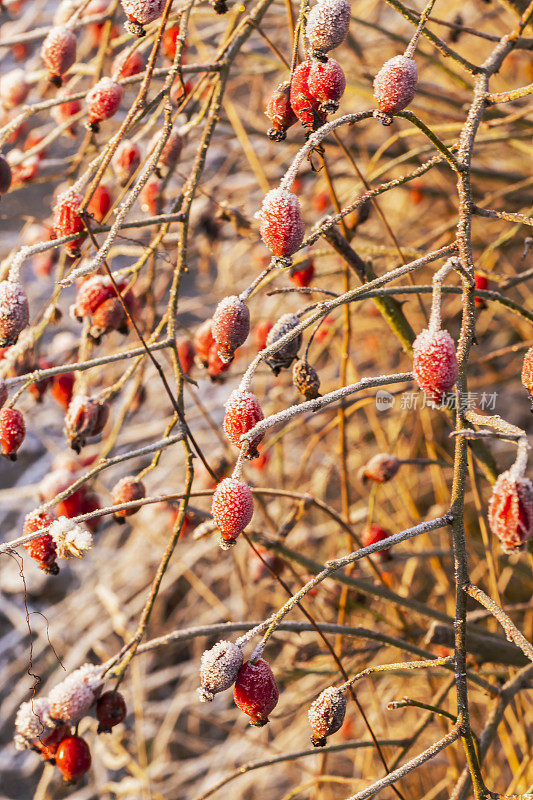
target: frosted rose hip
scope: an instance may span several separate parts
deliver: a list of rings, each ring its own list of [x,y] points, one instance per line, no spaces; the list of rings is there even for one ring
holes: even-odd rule
[[[83,196],[73,188],[71,188],[58,195],[53,211],[53,225],[54,231],[57,237],[61,237],[84,232],[85,228],[81,217],[79,213],[79,209],[83,200]],[[84,237],[80,236],[66,243],[64,248],[73,256],[79,255],[79,249]]]
[[[43,42],[41,49],[41,56],[49,72],[50,77],[53,83],[57,86],[61,86],[61,78],[70,68],[76,61],[77,40],[73,32],[66,27],[62,26],[56,26],[50,31]]]
[[[43,571],[50,574],[56,574],[60,571],[56,562],[57,554],[56,546],[50,533],[46,532],[41,536],[26,543],[24,546],[31,558],[35,560]],[[22,532],[23,536],[35,533],[40,530],[49,527],[54,521],[54,516],[50,513],[45,511],[41,512],[35,511],[25,516],[25,518]]]
[[[378,104],[379,110],[390,117],[407,107],[412,101],[416,93],[417,77],[417,67],[413,59],[403,55],[399,55],[387,61],[382,67],[376,76],[374,82],[374,96]]]
[[[99,130],[99,123],[114,116],[118,110],[122,99],[123,92],[122,85],[108,77],[105,77],[96,83],[86,96],[86,101],[89,118],[89,124],[92,130],[96,132]]]
[[[140,37],[145,35],[144,26],[157,19],[161,16],[165,4],[163,0],[121,0],[122,7],[128,18],[128,22],[125,27],[134,35]]]
[[[115,485],[112,491],[112,497],[113,505],[117,505],[145,498],[146,492],[143,482],[138,480],[132,476],[125,476]],[[133,515],[140,509],[134,507],[129,509],[119,510],[114,515],[117,520]]]
[[[297,122],[297,118],[290,104],[290,84],[288,81],[281,84],[273,91],[266,104],[265,111],[265,115],[271,120],[273,127],[269,130],[267,134],[269,138],[275,141],[281,141],[285,139],[287,129]]]
[[[223,362],[229,362],[233,359],[235,350],[245,342],[250,329],[250,318],[249,311],[245,303],[236,294],[222,299],[218,305],[213,316],[211,326],[213,339],[217,346],[218,353]]]
[[[24,103],[30,91],[30,85],[27,83],[24,71],[21,69],[16,69],[2,75],[0,82],[0,100],[5,109],[12,109]]]
[[[275,256],[284,257],[292,255],[299,247],[303,240],[305,229],[298,199],[292,192],[282,189],[273,189],[265,197],[259,214],[261,222],[260,230],[263,241]]]
[[[343,70],[335,59],[330,58],[325,62],[315,60],[310,69],[308,79],[308,86],[313,98],[321,103],[320,110],[329,113],[337,110],[341,98],[345,91],[346,81]]]
[[[264,418],[259,402],[255,394],[248,392],[240,392],[236,389],[229,397],[225,404],[225,413],[223,425],[225,435],[230,442],[237,447],[241,447],[240,438]],[[257,447],[264,437],[263,433],[250,441],[246,455],[250,459],[258,455]]]
[[[236,678],[234,689],[234,701],[241,710],[250,717],[250,723],[255,726],[260,727],[269,722],[268,717],[277,704],[279,697],[279,690],[270,666],[264,659],[259,658],[254,665],[249,661],[243,664]]]
[[[22,285],[12,281],[6,280],[0,282],[0,347],[5,347],[10,346],[16,343],[20,334],[27,326],[29,322],[29,309],[27,295]]]
[[[145,68],[145,60],[142,54],[137,50],[130,52],[129,50],[125,50],[117,55],[113,63],[113,73],[118,73],[118,77],[125,78],[133,76],[142,72]]]
[[[243,656],[242,649],[230,641],[223,640],[218,642],[211,648],[202,654],[200,669],[200,679],[201,685],[198,692],[202,702],[209,702],[213,700],[215,694],[226,690],[232,686],[243,663]]]
[[[253,499],[251,491],[247,484],[234,478],[225,478],[217,486],[213,495],[211,512],[215,522],[220,531],[222,540],[227,543],[233,543],[251,521],[253,513]]]
[[[20,411],[14,408],[2,408],[0,411],[0,445],[2,454],[11,460],[16,460],[16,454],[24,439],[26,431],[24,419]]]
[[[294,72],[291,80],[290,97],[291,106],[294,112],[303,126],[313,131],[318,129],[326,120],[326,114],[320,107],[320,102],[316,100],[309,86],[309,77],[313,63],[311,60],[306,60],[299,65]]]
[[[58,125],[62,125],[77,114],[82,110],[82,103],[78,100],[67,100],[67,101],[51,108],[51,116]],[[75,123],[66,129],[65,134],[73,138],[76,136],[77,129]],[[58,98],[62,96],[62,95],[58,93]]]
[[[417,337],[413,345],[413,374],[420,388],[428,394],[431,400],[437,402],[441,400],[443,395],[453,387],[458,375],[458,367],[454,342],[448,331],[441,329],[434,331],[425,328]]]
[[[499,538],[504,552],[513,553],[523,549],[528,541],[533,538],[533,485],[530,480],[524,477],[515,477],[510,469],[500,475],[494,485],[488,508],[488,519],[492,533]]]
[[[379,483],[389,482],[397,473],[401,465],[399,460],[395,456],[384,453],[379,453],[372,457],[363,470],[363,478]]]
[[[115,175],[121,184],[125,184],[139,167],[141,160],[141,152],[137,144],[129,140],[123,140],[119,145],[112,160],[112,167]]]
[[[315,747],[326,746],[327,737],[338,731],[341,727],[344,720],[346,709],[346,698],[342,691],[335,687],[328,687],[321,693],[311,705],[308,714],[308,718],[312,731],[311,741]]]
[[[316,55],[321,56],[340,45],[345,38],[349,28],[351,8],[349,0],[320,0],[310,11],[307,19],[306,34],[310,44]]]
[[[288,368],[297,357],[302,340],[302,334],[300,333],[283,345],[274,353],[267,358],[266,362],[271,368],[276,376],[283,369]],[[282,315],[269,332],[266,341],[266,346],[268,347],[273,344],[294,329],[300,322],[299,318],[294,314],[289,313]]]

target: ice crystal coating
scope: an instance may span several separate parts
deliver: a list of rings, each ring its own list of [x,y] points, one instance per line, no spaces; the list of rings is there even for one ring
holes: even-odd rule
[[[85,664],[73,672],[51,690],[49,697],[49,715],[54,720],[75,724],[87,713],[99,695],[103,684],[101,673],[101,668],[91,664]]]
[[[385,62],[374,79],[374,96],[381,112],[391,117],[407,107],[412,101],[416,93],[417,77],[417,68],[414,60],[404,55],[398,55]]]
[[[420,388],[428,394],[431,400],[437,402],[441,400],[443,395],[451,389],[455,383],[458,375],[458,367],[454,342],[448,331],[441,329],[434,331],[425,328],[417,336],[413,345],[413,374]]]
[[[231,393],[225,404],[225,413],[223,425],[224,432],[228,440],[237,447],[241,447],[240,438],[264,418],[258,399],[255,394],[248,392],[240,392],[238,389]],[[249,442],[246,458],[253,458],[258,455],[257,447],[265,435],[261,434]]]
[[[74,307],[74,314],[80,321],[84,317],[89,317],[95,312],[99,305],[109,298],[115,296],[115,291],[111,282],[105,275],[92,275],[84,281],[78,289],[76,297],[76,303]]]
[[[287,129],[297,122],[297,118],[290,104],[290,84],[288,81],[278,85],[271,95],[268,99],[265,108],[265,114],[271,121],[273,126],[268,132],[269,138],[275,141],[281,141],[285,139]]]
[[[279,690],[270,666],[264,659],[260,658],[253,665],[250,660],[242,665],[236,679],[234,689],[234,701],[241,710],[250,717],[250,723],[255,726],[260,727],[268,723],[268,716],[277,704],[279,697]]]
[[[302,334],[300,333],[285,344],[276,352],[265,359],[268,364],[276,375],[284,368],[288,368],[297,357],[302,340]],[[268,334],[266,342],[267,347],[273,344],[299,324],[299,319],[295,314],[289,313],[280,317]]]
[[[25,72],[21,69],[16,69],[4,74],[0,82],[0,100],[5,109],[9,110],[24,103],[30,91],[30,86],[26,81]]]
[[[27,296],[23,286],[19,283],[13,282],[8,280],[0,281],[0,347],[6,347],[15,344],[22,330],[27,327],[29,320],[29,308]]]
[[[531,400],[533,411],[533,346],[528,349],[525,355],[521,373],[521,379],[522,383],[528,392]]]
[[[253,514],[253,497],[250,489],[245,482],[232,478],[224,478],[217,486],[213,495],[211,513],[220,531],[222,540],[226,542],[233,542],[250,522]]]
[[[52,77],[59,78],[66,73],[76,60],[77,41],[76,37],[72,31],[66,27],[62,26],[52,28],[42,43],[41,52],[41,56]]]
[[[326,53],[340,45],[346,37],[349,28],[351,8],[349,0],[320,0],[310,11],[307,21],[306,34],[312,48],[320,54]]]
[[[218,305],[213,316],[211,327],[213,338],[217,346],[217,352],[223,362],[232,362],[235,350],[245,342],[250,330],[250,317],[248,307],[236,294],[222,299]]]
[[[141,27],[159,18],[164,8],[164,0],[121,0],[124,11],[131,22],[138,23]]]
[[[35,560],[41,569],[45,572],[51,574],[57,574],[59,569],[56,563],[57,554],[57,550],[49,529],[48,532],[26,543],[24,546],[31,558]],[[46,529],[54,522],[54,516],[50,513],[45,511],[43,512],[35,511],[26,515],[22,532],[24,536],[38,532],[39,530]]]
[[[508,470],[499,476],[494,485],[488,508],[488,519],[492,533],[499,538],[504,552],[511,553],[523,550],[529,540],[533,538],[533,483],[527,478],[513,475],[512,470]]]
[[[397,473],[400,467],[400,462],[396,456],[385,453],[378,453],[370,459],[363,471],[363,477],[378,483],[383,483],[392,479]]]
[[[93,546],[93,537],[90,531],[82,525],[76,523],[64,516],[60,516],[57,520],[53,521],[49,529],[49,533],[55,544],[58,558],[81,557]]]
[[[72,187],[58,195],[53,211],[53,225],[56,236],[61,237],[83,232],[85,230],[83,222],[79,213],[79,209],[83,200],[83,196]],[[74,255],[78,255],[80,245],[84,237],[79,237],[66,243],[65,247],[70,254]]]
[[[302,125],[312,131],[317,130],[326,120],[326,114],[321,108],[320,103],[314,96],[309,86],[309,77],[313,61],[309,59],[300,64],[294,72],[291,80],[290,97],[291,107]]]
[[[2,408],[0,411],[0,445],[2,454],[6,456],[12,460],[16,460],[16,453],[23,441],[25,436],[26,428],[22,413],[18,409],[12,408]]]
[[[114,505],[116,505],[141,499],[145,497],[146,493],[144,484],[133,476],[126,476],[117,482],[112,491],[112,500]],[[123,518],[136,513],[139,509],[134,507],[130,509],[126,509],[115,512],[115,518]]]
[[[293,384],[305,397],[307,401],[319,397],[320,379],[314,367],[304,360],[296,361],[293,367]]]
[[[54,728],[54,724],[49,717],[50,705],[48,698],[35,698],[29,701],[23,702],[19,707],[15,719],[15,726],[16,734],[14,738],[16,748],[20,750],[26,749],[32,746],[36,740],[42,739],[50,730]]]
[[[312,731],[311,741],[315,747],[325,746],[327,737],[338,731],[341,727],[344,720],[346,709],[346,698],[343,692],[339,689],[335,687],[328,687],[321,693],[311,705],[308,712],[308,718]]]
[[[123,140],[119,145],[112,160],[112,167],[115,175],[121,184],[125,184],[139,167],[141,160],[141,152],[137,144],[129,140]]]
[[[304,235],[305,228],[297,196],[288,190],[278,188],[268,192],[263,201],[259,215],[261,222],[260,230],[263,241],[275,256],[283,257],[292,255],[301,245]]]
[[[243,663],[243,656],[242,649],[231,641],[223,640],[217,643],[211,648],[202,654],[200,669],[200,687],[197,691],[202,702],[209,702],[213,700],[215,694],[224,691],[232,686]]]
[[[318,60],[313,60],[308,77],[308,86],[313,98],[321,104],[321,110],[327,112],[333,112],[337,110],[339,101],[344,93],[346,85],[346,81],[344,73],[341,67],[335,59],[330,58],[325,62]]]
[[[86,101],[89,117],[89,122],[94,129],[98,129],[99,122],[111,118],[117,111],[121,103],[123,91],[121,84],[120,84],[108,77],[104,77],[93,86],[86,96]]]

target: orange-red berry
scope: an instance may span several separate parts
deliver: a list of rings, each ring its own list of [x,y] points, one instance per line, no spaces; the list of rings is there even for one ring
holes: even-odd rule
[[[389,532],[380,526],[374,523],[369,524],[364,527],[361,538],[363,547],[369,546],[385,540],[390,536]],[[389,553],[389,549],[385,549],[379,552],[383,557],[387,557]]]
[[[267,339],[269,333],[273,326],[273,323],[269,320],[262,320],[256,324],[253,330],[253,335],[258,352],[266,347]]]
[[[70,782],[74,782],[80,779],[83,775],[87,773],[91,765],[91,755],[89,747],[84,739],[76,735],[65,738],[62,740],[57,749],[55,758],[57,767],[61,772],[65,781]]]
[[[212,319],[212,331],[213,339],[217,347],[218,354],[223,362],[231,362],[237,348],[243,344],[248,335],[250,327],[250,319],[248,307],[236,294],[224,298],[219,302]]]
[[[137,144],[129,140],[123,140],[119,145],[112,160],[112,167],[117,179],[122,185],[126,184],[139,167],[141,160],[141,152]]]
[[[290,275],[290,280],[299,287],[307,287],[313,279],[315,269],[313,260],[311,259],[305,261],[302,265],[298,265],[298,267],[292,267]]]
[[[392,479],[397,473],[402,464],[396,456],[385,453],[379,453],[372,457],[363,469],[362,473],[363,479],[371,480],[377,483],[385,483]]]
[[[137,50],[130,52],[129,50],[125,50],[117,55],[113,63],[113,74],[118,73],[119,78],[125,78],[133,76],[142,72],[145,68],[145,60],[142,54]]]
[[[75,35],[69,28],[62,26],[53,27],[44,40],[41,47],[41,57],[48,69],[51,80],[57,86],[61,86],[61,78],[70,68],[76,61],[77,40]]]
[[[189,338],[183,339],[177,342],[177,352],[180,365],[182,370],[185,375],[188,375],[194,365],[194,360],[196,351],[193,343]]]
[[[498,537],[505,552],[512,553],[523,549],[528,541],[533,538],[533,485],[530,480],[524,477],[515,477],[510,469],[499,476],[493,488],[488,509],[488,519],[492,533]]]
[[[320,103],[315,97],[309,86],[309,79],[311,68],[314,62],[309,59],[300,64],[294,72],[291,80],[290,97],[291,107],[302,125],[312,131],[317,130],[326,120],[326,113],[320,107]]]
[[[272,127],[267,134],[270,139],[274,141],[283,141],[286,137],[286,130],[297,122],[297,118],[290,104],[290,84],[288,81],[278,85],[266,102],[265,115],[272,121]]]
[[[29,309],[27,296],[23,286],[19,283],[8,280],[0,281],[0,347],[5,347],[10,346],[16,343],[21,332],[29,324]]]
[[[88,93],[86,97],[90,129],[96,132],[99,130],[99,123],[114,116],[118,110],[122,99],[123,92],[122,85],[108,77],[104,77],[97,82]]]
[[[79,213],[79,209],[83,200],[83,196],[73,188],[71,188],[58,195],[53,211],[53,226],[55,234],[58,238],[84,232],[85,228],[81,217]],[[80,247],[84,237],[80,236],[66,243],[65,248],[71,255],[75,256],[79,255]]]
[[[203,366],[207,366],[209,358],[209,354],[212,344],[213,346],[212,323],[211,319],[208,319],[200,325],[200,327],[196,330],[193,341],[196,354]]]
[[[46,533],[26,543],[24,546],[31,558],[35,560],[41,569],[45,572],[51,574],[56,574],[60,571],[56,562],[57,556],[56,545],[50,533]],[[45,511],[41,512],[35,511],[26,515],[23,527],[23,535],[29,535],[49,526],[53,523],[55,518],[51,513]]]
[[[112,497],[113,505],[117,505],[143,499],[147,493],[143,482],[132,476],[125,476],[115,485],[112,491]],[[114,515],[115,519],[121,520],[136,513],[140,507],[131,507],[133,508],[116,511]]]
[[[12,408],[2,408],[0,411],[0,445],[2,454],[11,460],[16,460],[18,451],[25,437],[26,428],[23,416],[18,409]]]
[[[389,116],[393,116],[407,107],[412,101],[416,93],[417,79],[417,69],[415,61],[411,58],[404,55],[398,55],[385,63],[379,71],[374,80],[374,95],[380,111]]]
[[[308,77],[308,87],[313,99],[319,103],[319,107],[322,112],[329,113],[335,112],[338,108],[340,99],[344,93],[346,85],[346,81],[344,73],[338,62],[334,58],[330,58],[324,62],[317,59],[313,60]]]
[[[320,0],[310,11],[307,19],[306,34],[312,49],[317,57],[324,58],[324,54],[340,45],[345,38],[349,28],[351,9],[349,0]]]

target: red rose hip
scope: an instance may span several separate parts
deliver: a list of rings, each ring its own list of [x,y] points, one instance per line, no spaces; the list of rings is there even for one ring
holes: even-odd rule
[[[217,486],[213,495],[211,511],[212,515],[221,535],[221,544],[222,548],[231,546],[244,530],[251,520],[253,515],[253,498],[249,486],[244,482],[234,478],[224,478]]]
[[[114,116],[118,110],[122,99],[123,92],[122,85],[108,77],[105,77],[96,83],[86,96],[86,102],[89,118],[89,128],[94,132],[98,132],[99,128],[99,123]]]
[[[72,187],[64,192],[58,195],[53,211],[53,225],[54,231],[57,237],[68,236],[79,233],[84,233],[85,229],[79,210],[84,197]],[[80,253],[80,246],[83,240],[82,236],[65,243],[65,249],[73,256],[78,256]]]
[[[112,491],[112,496],[113,504],[116,505],[142,499],[147,494],[143,483],[132,476],[124,476],[115,486]],[[140,509],[133,506],[133,508],[116,511],[114,516],[117,521],[122,520],[126,517],[136,513]]]
[[[250,661],[244,663],[240,669],[235,682],[234,691],[234,701],[241,710],[250,717],[250,723],[255,726],[260,727],[269,722],[268,717],[277,704],[279,697],[279,690],[273,674],[268,662],[260,657],[254,664]]]
[[[122,722],[126,715],[126,704],[123,695],[117,691],[107,691],[101,695],[96,704],[96,716],[99,722],[97,732],[100,733],[104,732],[108,733],[115,726]]]
[[[264,418],[258,399],[253,393],[236,390],[229,397],[225,404],[225,413],[223,425],[224,432],[228,440],[237,447],[241,448],[240,438]],[[258,454],[257,447],[264,437],[262,433],[249,443],[246,458],[255,458]]]
[[[24,440],[26,429],[23,416],[20,411],[14,408],[2,408],[0,411],[0,445],[3,455],[14,461],[17,457],[17,452]]]
[[[458,367],[454,342],[448,331],[441,329],[435,330],[425,329],[417,336],[413,345],[413,374],[419,386],[429,397],[432,401],[437,402],[441,401],[444,394],[454,386],[458,375]]]
[[[511,553],[523,550],[529,540],[533,538],[533,485],[527,477],[514,476],[512,468],[500,475],[494,485],[488,508],[488,518],[491,532],[499,538],[504,552]]]
[[[272,121],[272,127],[268,130],[267,134],[270,139],[274,141],[283,141],[286,137],[286,130],[297,122],[297,117],[292,108],[290,102],[290,82],[284,82],[277,87],[267,101],[265,109],[265,115]]]
[[[224,298],[218,305],[213,316],[211,326],[213,339],[217,347],[218,354],[222,361],[230,363],[233,359],[235,350],[245,342],[250,329],[250,318],[249,311],[245,303],[236,294]]]
[[[300,246],[303,240],[305,228],[298,199],[294,194],[287,190],[278,188],[268,192],[264,199],[259,215],[261,222],[261,234],[263,241],[276,257],[287,257],[292,255]]]
[[[76,37],[72,31],[66,27],[62,26],[58,26],[51,29],[43,42],[41,49],[41,57],[48,69],[51,82],[57,86],[61,86],[61,78],[70,68],[74,63],[76,59],[77,42]]]
[[[379,71],[374,80],[374,95],[380,111],[390,117],[405,109],[412,101],[416,93],[417,77],[417,68],[414,60],[404,55],[398,55],[385,63]]]
[[[56,546],[51,535],[46,532],[43,536],[36,538],[26,543],[24,546],[31,558],[35,560],[41,569],[45,572],[51,574],[56,574],[60,571],[56,562],[57,556]],[[41,512],[33,511],[25,517],[23,528],[23,536],[28,535],[50,526],[54,521],[54,516],[50,513],[45,511]]]
[[[335,59],[330,58],[325,62],[314,60],[312,63],[308,78],[308,86],[313,98],[320,103],[320,111],[327,113],[335,112],[338,108],[340,99],[344,93],[346,85],[346,80],[343,70]]]
[[[76,735],[64,739],[59,745],[57,749],[55,758],[57,767],[61,772],[66,782],[74,782],[79,780],[90,769],[91,763],[91,756],[89,747],[84,739]]]
[[[29,309],[27,296],[22,284],[8,280],[0,281],[0,347],[7,347],[16,343],[21,332],[29,324]]]

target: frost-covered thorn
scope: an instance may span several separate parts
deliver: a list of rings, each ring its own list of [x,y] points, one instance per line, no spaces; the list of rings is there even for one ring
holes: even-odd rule
[[[213,700],[215,694],[226,690],[232,686],[243,663],[243,655],[241,647],[227,640],[222,640],[204,652],[201,658],[200,673],[201,686],[197,691],[202,702],[209,702]]]

